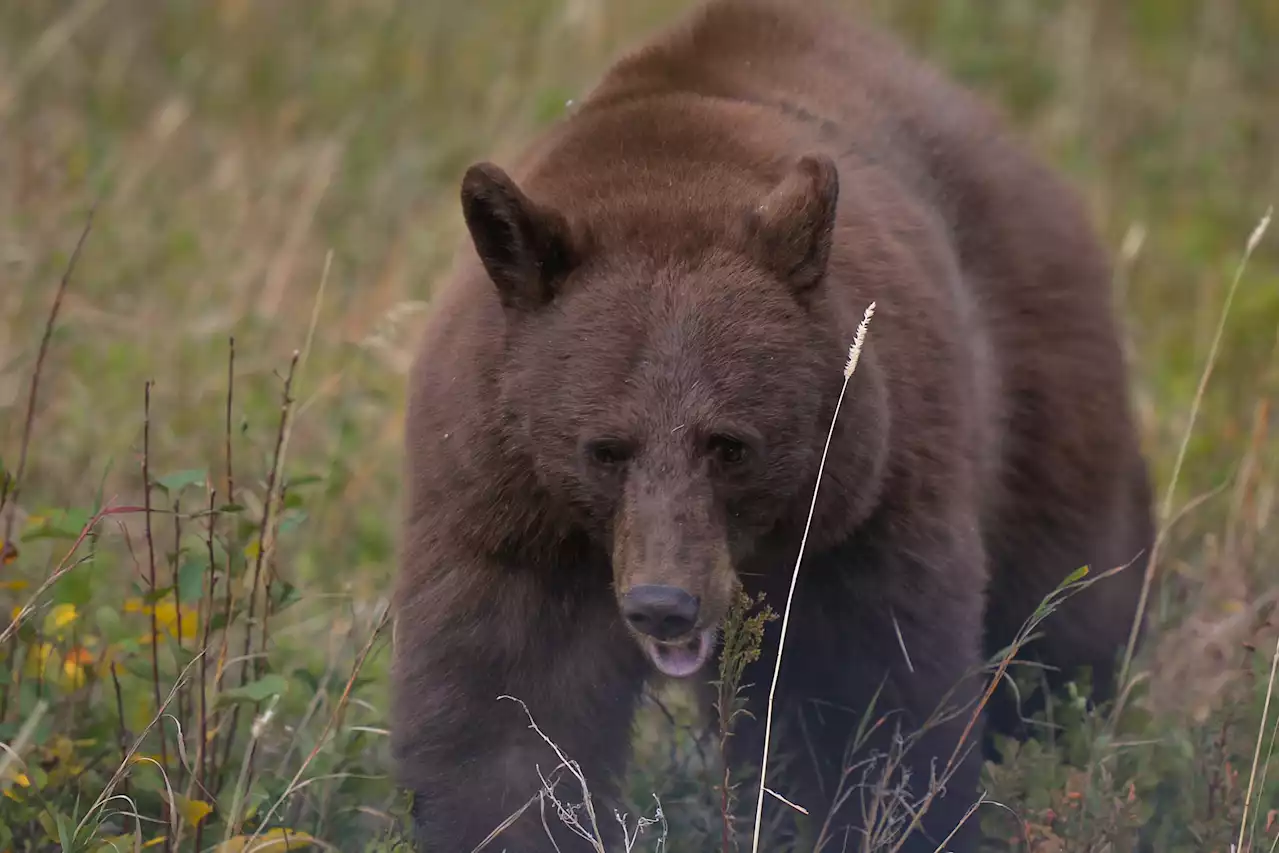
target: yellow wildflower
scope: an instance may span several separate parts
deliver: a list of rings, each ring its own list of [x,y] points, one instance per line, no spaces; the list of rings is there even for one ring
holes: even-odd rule
[[[74,604],[60,604],[55,606],[50,610],[45,619],[45,633],[49,634],[62,635],[65,628],[75,622],[79,616]]]
[[[74,689],[83,686],[85,682],[85,669],[94,662],[94,654],[82,646],[77,646],[69,650],[62,663],[64,679],[68,687]]]
[[[198,613],[195,605],[182,609],[180,620],[178,607],[171,599],[167,599],[153,606],[145,604],[139,599],[130,599],[125,602],[124,608],[126,612],[136,612],[149,616],[154,613],[157,627],[172,637],[185,640],[195,638],[198,633]],[[149,633],[139,638],[142,643],[151,642]]]

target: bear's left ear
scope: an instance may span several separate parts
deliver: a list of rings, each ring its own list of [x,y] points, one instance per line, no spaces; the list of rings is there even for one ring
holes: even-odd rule
[[[826,272],[831,249],[839,189],[839,176],[834,162],[826,155],[812,154],[801,157],[781,180],[747,216],[747,235],[759,260],[799,293],[807,292],[821,281]]]
[[[502,169],[484,161],[468,168],[461,185],[461,199],[464,218],[477,254],[495,285],[504,306],[515,309],[536,309],[553,299],[556,285],[576,262],[568,223],[561,214],[532,202]]]

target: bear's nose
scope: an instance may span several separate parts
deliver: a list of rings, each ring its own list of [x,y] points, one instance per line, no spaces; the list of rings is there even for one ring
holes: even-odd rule
[[[698,598],[677,587],[662,585],[640,585],[633,588],[622,597],[621,608],[623,615],[632,628],[641,633],[659,640],[670,640],[690,633],[696,625],[700,604]]]

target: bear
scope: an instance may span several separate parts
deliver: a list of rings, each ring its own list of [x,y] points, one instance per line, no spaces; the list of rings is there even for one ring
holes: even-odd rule
[[[548,740],[581,768],[607,841],[637,705],[651,679],[714,680],[721,623],[738,595],[760,596],[781,614],[802,549],[775,703],[776,747],[802,757],[769,767],[768,788],[846,832],[909,832],[901,850],[974,849],[981,741],[992,730],[1018,731],[1021,712],[996,705],[977,715],[987,659],[1009,644],[1046,595],[1082,565],[1096,573],[1138,560],[1154,540],[1149,477],[1136,428],[1107,254],[1076,192],[1018,141],[1001,114],[867,22],[815,2],[710,0],[617,59],[587,96],[539,136],[509,169],[478,161],[460,179],[464,240],[448,277],[436,291],[408,383],[404,526],[394,600],[392,742],[398,782],[410,791],[421,850],[468,851],[490,838],[505,851],[575,849],[569,832],[539,793],[561,763]],[[1122,571],[1080,592],[1044,622],[1027,652],[1045,664],[1054,686],[1086,669],[1104,699],[1136,616],[1142,569]],[[877,717],[861,747],[885,761],[898,750],[897,797],[925,808],[915,826],[874,821],[849,790],[852,736],[871,707]],[[744,680],[747,710],[728,746],[734,767],[759,761],[781,625],[774,619]],[[877,306],[856,369],[844,384],[850,344],[869,304]],[[795,813],[769,796],[769,817]]]

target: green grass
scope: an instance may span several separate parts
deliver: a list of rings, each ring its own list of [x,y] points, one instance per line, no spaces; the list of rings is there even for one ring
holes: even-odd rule
[[[502,0],[481,4],[343,2],[13,0],[0,5],[0,461],[14,475],[22,455],[29,385],[56,290],[91,206],[97,205],[92,231],[67,286],[43,363],[30,440],[13,512],[16,552],[0,571],[0,608],[22,607],[59,565],[63,570],[0,651],[0,843],[0,851],[50,850],[83,819],[73,851],[126,832],[180,850],[207,849],[238,833],[254,833],[285,790],[297,789],[265,823],[306,832],[337,849],[386,849],[404,803],[386,778],[386,630],[379,631],[395,560],[404,382],[422,309],[461,235],[455,183],[470,160],[507,157],[583,90],[617,50],[686,3]],[[923,52],[1006,108],[1038,149],[1079,184],[1117,258],[1118,304],[1127,320],[1141,419],[1161,494],[1168,485],[1228,289],[1250,232],[1276,195],[1276,5],[1266,0],[1049,0],[870,0],[866,4]],[[1135,666],[1137,680],[1117,729],[1066,702],[1052,709],[1059,733],[988,770],[989,795],[1021,815],[986,806],[979,814],[994,849],[1071,850],[1228,850],[1240,828],[1276,636],[1277,251],[1272,229],[1243,272],[1179,475],[1151,608],[1154,629]],[[632,814],[661,796],[675,850],[719,849],[719,800],[695,772],[668,777],[667,768],[699,765],[685,698],[675,695],[640,721]],[[204,725],[212,748],[201,751],[199,692],[211,516],[215,564],[236,581],[229,612],[222,579],[215,590]],[[1267,787],[1251,796],[1258,850],[1275,844],[1275,701],[1258,765]],[[91,809],[188,665],[187,678],[112,790],[128,796]],[[234,495],[226,478],[229,338],[236,339],[230,426]],[[87,520],[102,507],[125,508],[104,518],[68,557]],[[165,779],[178,794],[216,806],[209,816],[167,795]],[[185,817],[180,829],[163,823],[168,801]],[[153,564],[142,507],[151,497]],[[300,354],[285,406],[284,383],[295,350]],[[260,578],[252,621],[246,605],[255,574]]]

